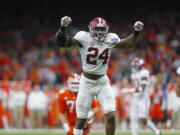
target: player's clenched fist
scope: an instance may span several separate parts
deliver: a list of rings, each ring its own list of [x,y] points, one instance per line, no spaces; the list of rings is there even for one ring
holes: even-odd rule
[[[136,21],[134,25],[135,32],[136,31],[138,31],[139,32],[143,30],[143,28],[144,24],[142,22],[138,21]]]
[[[66,27],[68,27],[71,22],[72,21],[70,17],[66,16],[64,16],[61,20],[61,26]]]
[[[180,67],[178,67],[176,72],[177,72],[178,75],[180,75]]]

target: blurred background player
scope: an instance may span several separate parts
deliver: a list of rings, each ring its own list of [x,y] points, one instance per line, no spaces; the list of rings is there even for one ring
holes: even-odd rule
[[[20,84],[16,83],[18,84],[14,84],[11,88],[9,92],[9,107],[11,111],[12,121],[12,125],[10,125],[14,128],[21,128],[21,130],[24,126],[24,109],[26,102],[26,98],[27,96],[23,88]]]
[[[109,26],[107,22],[102,18],[98,17],[93,19],[89,24],[89,32],[81,31],[77,32],[74,37],[68,37],[66,32],[67,28],[71,22],[71,18],[66,16],[61,19],[61,24],[60,28],[56,34],[57,44],[61,47],[77,47],[79,50],[81,56],[83,73],[81,77],[80,84],[79,92],[76,105],[77,113],[77,119],[74,131],[75,135],[82,135],[82,130],[85,124],[90,108],[93,99],[96,95],[98,101],[100,102],[102,108],[105,115],[105,127],[106,135],[114,135],[116,127],[115,113],[116,109],[115,104],[115,97],[111,88],[110,84],[109,79],[106,74],[107,74],[108,64],[110,57],[111,51],[112,53],[113,48],[128,48],[130,49],[134,47],[136,43],[138,35],[142,30],[144,24],[138,21],[134,23],[134,32],[126,38],[121,40],[120,39],[117,34],[113,33],[109,33]]]
[[[68,78],[67,82],[68,84],[68,88],[60,92],[59,95],[58,99],[59,103],[59,116],[60,120],[62,123],[65,131],[67,135],[73,135],[73,130],[75,125],[76,119],[76,101],[79,88],[80,76],[77,74],[71,74]],[[91,111],[88,114],[88,118],[85,126],[83,130],[83,134],[85,135],[89,133],[90,132],[90,128],[93,120],[93,116],[99,109],[99,107],[96,101],[94,100],[93,99],[92,107]]]
[[[177,80],[176,87],[175,89],[177,90],[171,90],[171,92],[169,92],[168,97],[168,109],[172,111],[172,127],[175,129],[180,129],[180,78],[179,80],[180,74],[180,67],[178,67],[176,72],[177,74]]]
[[[176,93],[179,98],[180,96],[180,67],[178,67],[177,70],[177,84]]]
[[[150,75],[148,70],[144,69],[142,69],[142,65],[144,64],[144,60],[139,58],[134,58],[131,63],[132,69],[131,79],[133,84],[134,84],[135,88],[132,105],[131,108],[130,116],[131,122],[131,129],[132,135],[138,135],[139,126],[139,122],[143,123],[142,124],[147,126],[155,135],[159,135],[161,134],[160,130],[156,128],[152,121],[150,120],[148,115],[149,113],[150,104],[150,100],[148,96],[149,85],[150,81]]]
[[[28,96],[27,103],[27,107],[29,111],[29,115],[30,123],[29,127],[32,128],[42,128],[43,126],[43,120],[44,116],[48,113],[47,112],[48,98],[42,90],[41,92],[40,86],[37,84],[35,84],[32,89],[32,90]]]

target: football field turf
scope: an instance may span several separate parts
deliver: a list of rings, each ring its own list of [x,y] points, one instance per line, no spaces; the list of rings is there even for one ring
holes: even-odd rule
[[[13,132],[9,133],[1,132],[0,135],[66,135],[63,133],[37,133],[35,132],[25,133],[26,132],[22,133],[24,132],[20,133],[11,133]],[[177,133],[171,133],[163,132],[162,135],[180,135],[180,131],[179,133],[175,132]],[[125,132],[127,133],[116,133],[116,135],[131,135],[130,132]],[[105,135],[105,133],[91,133],[88,135]],[[154,135],[151,133],[141,133],[138,135]]]

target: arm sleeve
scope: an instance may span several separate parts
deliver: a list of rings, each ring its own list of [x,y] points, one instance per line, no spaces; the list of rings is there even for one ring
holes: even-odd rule
[[[64,27],[60,27],[60,28],[57,32],[55,36],[57,45],[59,46],[57,47],[64,47],[68,48],[76,46],[81,47],[82,47],[82,44],[78,41],[80,40],[76,40],[74,37],[70,37],[68,36],[66,31]],[[79,32],[76,34],[77,35]]]
[[[57,47],[71,47],[72,39],[68,37],[66,31],[62,31],[61,28],[60,28],[55,35],[57,45],[59,46]]]

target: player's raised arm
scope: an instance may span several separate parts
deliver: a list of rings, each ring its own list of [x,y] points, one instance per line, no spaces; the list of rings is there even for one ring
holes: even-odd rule
[[[78,47],[82,47],[81,43],[72,37],[69,37],[67,34],[67,29],[72,20],[71,19],[70,17],[66,16],[62,18],[61,21],[60,27],[55,36],[57,43],[59,47],[76,47],[74,46]]]
[[[115,47],[118,48],[134,48],[135,45],[139,34],[143,29],[144,24],[142,22],[138,21],[136,23],[135,21],[134,27],[135,31],[130,35],[126,38],[121,40],[120,39],[120,43],[119,41]]]

